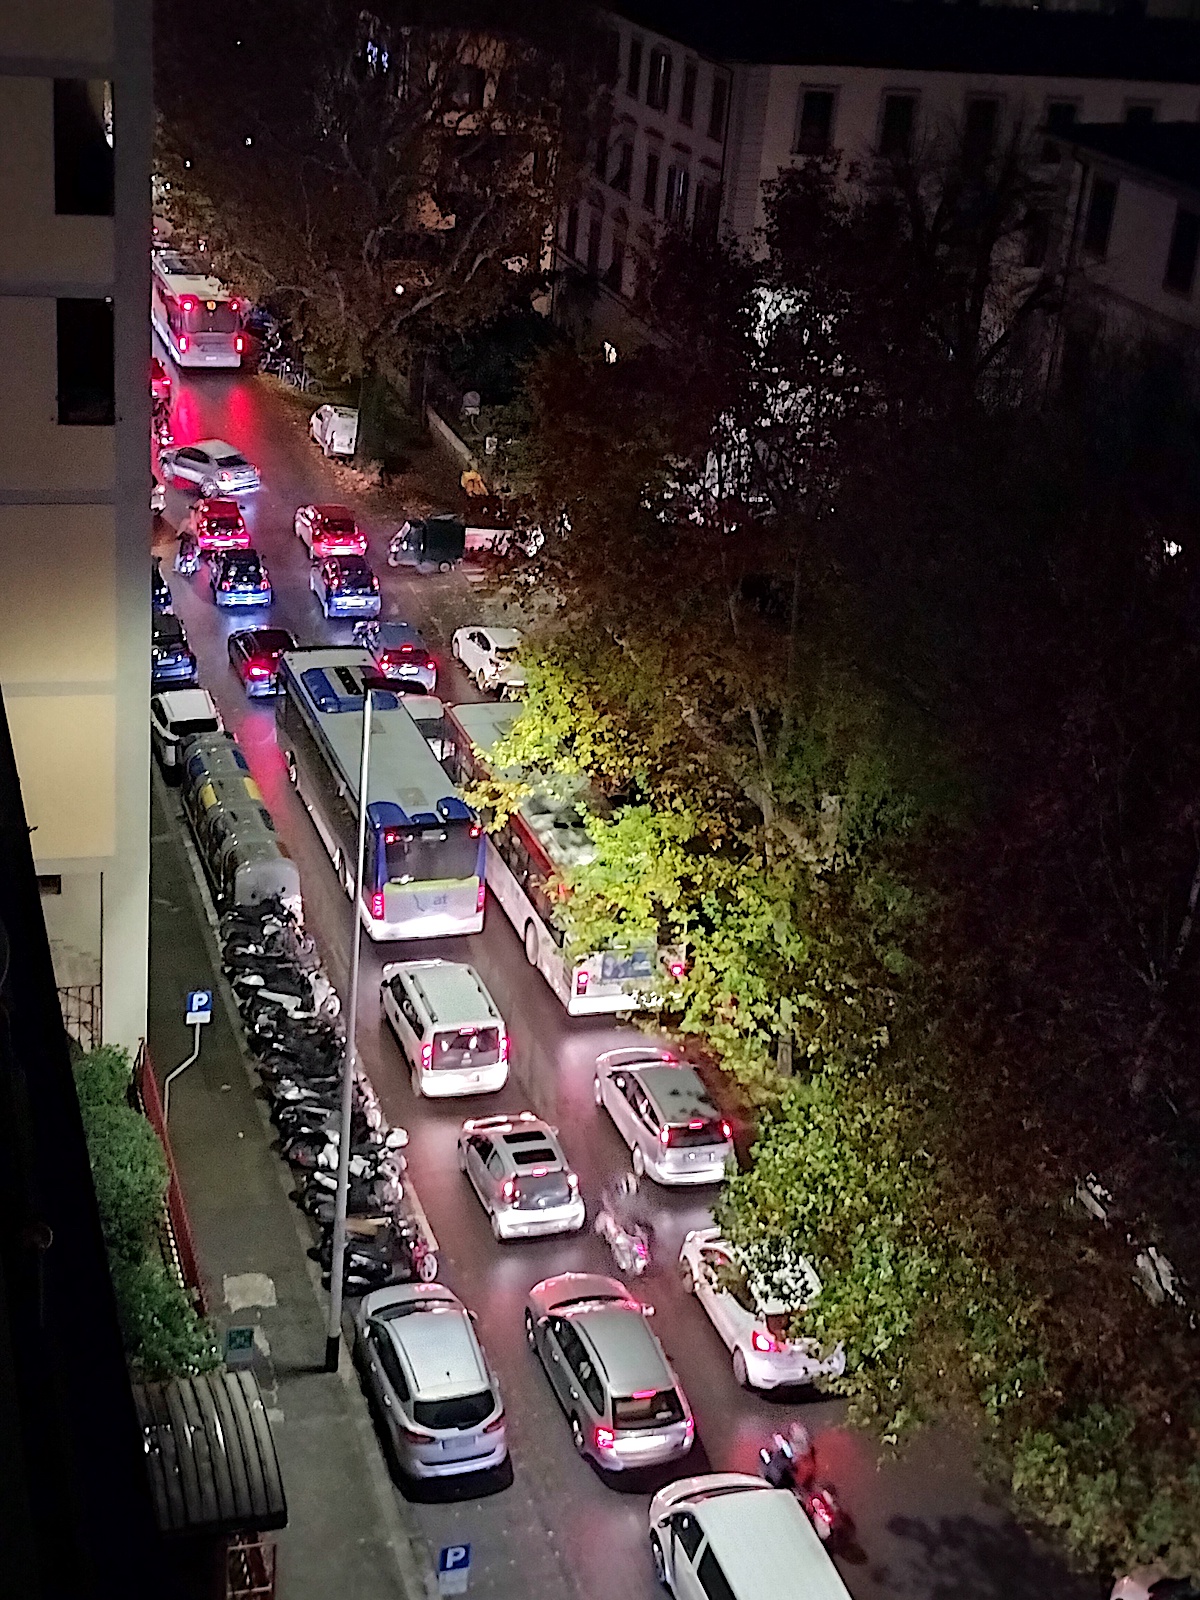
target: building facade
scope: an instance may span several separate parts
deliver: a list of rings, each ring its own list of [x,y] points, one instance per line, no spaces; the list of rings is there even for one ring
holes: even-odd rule
[[[86,1043],[103,1039],[134,1047],[145,1032],[149,861],[148,729],[149,599],[148,426],[150,172],[153,120],[150,0],[44,0],[0,10],[0,342],[5,380],[0,398],[0,673],[61,996],[71,1029]]]
[[[916,154],[953,139],[983,159],[1015,132],[1067,128],[1078,122],[1197,120],[1200,116],[1200,27],[1190,21],[1009,8],[861,0],[816,10],[797,7],[785,24],[734,14],[727,23],[696,17],[669,0],[610,10],[612,121],[607,142],[596,154],[594,182],[559,226],[559,264],[596,285],[591,326],[607,338],[628,325],[629,304],[664,227],[723,234],[751,248],[764,219],[764,187],[782,170],[810,156],[838,151],[848,166],[883,155]]]

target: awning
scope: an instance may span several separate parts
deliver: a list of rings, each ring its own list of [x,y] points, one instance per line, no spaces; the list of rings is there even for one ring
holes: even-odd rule
[[[134,1386],[134,1396],[143,1433],[148,1473],[159,1526],[164,1533],[225,1533],[279,1529],[287,1525],[287,1507],[272,1433],[256,1377],[252,1372],[221,1370],[196,1377]]]

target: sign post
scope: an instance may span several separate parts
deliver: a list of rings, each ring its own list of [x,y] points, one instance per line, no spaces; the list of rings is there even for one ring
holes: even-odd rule
[[[227,1369],[234,1370],[252,1366],[254,1359],[254,1326],[230,1326],[225,1330],[224,1345],[225,1365]]]
[[[203,1025],[209,1023],[212,1018],[213,992],[209,989],[200,989],[188,992],[184,1022],[194,1028],[194,1046],[192,1054],[165,1078],[163,1088],[163,1122],[166,1126],[169,1116],[171,1082],[198,1059],[201,1046],[201,1030]]]
[[[466,1594],[469,1584],[471,1557],[471,1544],[452,1544],[441,1548],[438,1555],[438,1596],[449,1596]]]

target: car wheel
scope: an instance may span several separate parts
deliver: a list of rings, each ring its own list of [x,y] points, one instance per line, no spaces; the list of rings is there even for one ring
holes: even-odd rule
[[[438,563],[438,569],[439,573],[447,573],[451,571],[454,563],[442,561]]]
[[[530,1312],[527,1309],[524,1314],[524,1321],[526,1341],[530,1349],[536,1351],[536,1333],[533,1319]]]
[[[219,487],[215,481],[208,477],[200,482],[200,490],[202,497],[208,498],[216,495]]]
[[[732,1360],[733,1375],[738,1385],[743,1388],[749,1387],[747,1365],[744,1352],[739,1348],[734,1350]]]
[[[499,1216],[494,1210],[490,1215],[491,1230],[497,1242],[501,1242],[503,1238]]]
[[[598,1108],[603,1106],[603,1097],[601,1081],[599,1077],[595,1075],[593,1085],[593,1092],[594,1102]]]
[[[461,661],[461,647],[458,638],[454,637],[452,640],[452,644],[451,648],[454,659]]]
[[[572,1440],[576,1449],[580,1455],[586,1455],[586,1442],[582,1426],[577,1415],[572,1414],[570,1421]]]
[[[635,1144],[632,1149],[631,1162],[634,1173],[640,1180],[645,1175],[645,1160],[640,1146]]]
[[[484,671],[481,669],[475,674],[475,682],[477,687],[481,693],[487,692],[487,679]]]
[[[650,1537],[651,1554],[657,1581],[668,1593],[672,1593],[667,1575],[665,1559],[661,1544],[657,1534],[653,1532]]]
[[[530,966],[536,967],[538,962],[538,952],[539,942],[535,923],[530,919],[525,926],[523,936],[523,943],[526,960]]]

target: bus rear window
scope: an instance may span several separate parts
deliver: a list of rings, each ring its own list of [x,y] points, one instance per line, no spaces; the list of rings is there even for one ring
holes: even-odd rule
[[[184,330],[191,334],[212,333],[236,333],[240,327],[240,315],[226,302],[217,301],[211,311],[207,302],[201,302],[180,314]]]
[[[461,880],[477,876],[480,838],[472,836],[470,823],[462,822],[439,828],[419,829],[388,828],[385,833],[386,866],[389,882],[401,884],[412,881]]]
[[[635,950],[607,952],[602,955],[601,970],[602,981],[649,980],[652,976],[652,966],[651,951],[644,947]]]

